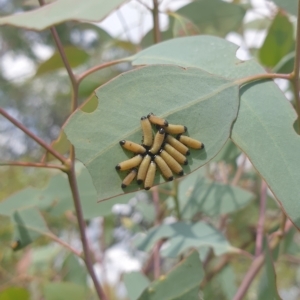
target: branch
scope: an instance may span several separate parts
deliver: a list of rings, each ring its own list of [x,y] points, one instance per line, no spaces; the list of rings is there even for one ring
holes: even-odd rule
[[[260,255],[262,253],[263,247],[264,226],[265,216],[266,203],[267,191],[267,186],[264,180],[262,180],[261,185],[260,203],[260,207],[259,218],[257,226],[256,240],[255,255],[256,257]]]
[[[293,79],[293,73],[288,74],[274,73],[262,73],[264,74],[260,74],[254,75],[236,80],[236,84],[237,83],[241,85],[247,84],[254,81],[266,79],[274,79],[278,78],[282,79],[291,80]]]
[[[12,166],[29,167],[46,168],[50,168],[59,169],[65,172],[66,170],[65,166],[63,165],[46,164],[42,163],[23,162],[21,162],[13,161],[10,161],[6,162],[0,162],[0,166]]]
[[[299,21],[300,15],[300,0],[298,2],[297,27],[296,36],[296,53],[294,64],[294,69],[292,73],[293,79],[292,77],[293,86],[294,84],[295,101],[296,111],[298,115],[298,119],[300,116],[300,102],[299,87],[300,89],[299,82],[299,78],[300,58],[300,19]],[[298,127],[300,127],[300,124],[298,120]]]
[[[177,216],[178,221],[179,221],[181,220],[181,216],[180,207],[178,196],[178,184],[179,184],[177,180],[174,180],[173,185],[173,189],[172,194],[173,192],[173,197],[175,205],[175,208]]]
[[[232,180],[231,184],[232,186],[236,186],[238,183],[240,179],[243,174],[246,161],[246,157],[243,153],[243,159],[238,168],[233,179]]]
[[[71,162],[70,170],[67,173],[70,186],[72,192],[75,209],[78,222],[79,229],[84,253],[84,259],[86,266],[93,281],[96,290],[98,295],[101,300],[108,300],[98,280],[94,271],[93,264],[91,259],[91,255],[87,239],[85,230],[86,226],[83,215],[77,183],[74,166],[74,162]]]
[[[77,76],[77,80],[78,84],[86,77],[91,74],[97,71],[114,65],[125,62],[129,62],[130,60],[130,58],[124,58],[122,59],[121,59],[104,63],[98,65],[94,67],[89,69],[81,74],[82,75]]]
[[[53,25],[50,29],[53,38],[56,45],[57,49],[60,54],[61,58],[70,78],[73,89],[73,92],[78,90],[78,84],[75,76],[70,65],[66,55],[62,44],[56,30],[54,26]],[[72,96],[72,112],[75,110],[78,105],[77,95]],[[45,4],[44,0],[39,0],[39,2],[40,6],[44,6]]]
[[[265,258],[264,252],[257,257],[254,259],[241,284],[233,299],[234,300],[242,300],[244,297],[247,291],[253,280],[263,265]],[[269,247],[271,251],[275,249],[279,242],[280,242],[282,236],[281,231],[277,234],[273,233],[269,242]],[[284,233],[286,233],[290,230],[293,225],[290,221],[286,225]]]
[[[35,141],[41,146],[44,148],[63,163],[66,161],[66,158],[60,154],[60,153],[55,150],[49,145],[38,137],[38,136],[33,133],[22,124],[14,118],[7,113],[4,109],[0,108],[0,114],[1,114],[12,123],[21,130],[25,133]]]
[[[154,277],[155,279],[159,278],[160,274],[160,255],[159,250],[160,252],[161,243],[159,242],[157,242],[154,247],[153,255],[154,273]],[[160,223],[160,203],[158,189],[157,187],[153,187],[152,190],[152,196],[155,209],[155,213],[156,217],[155,220],[155,224],[157,227]]]
[[[153,25],[154,41],[155,43],[159,43],[161,40],[161,35],[159,23],[159,7],[158,0],[153,0],[153,8],[152,12],[153,20]]]
[[[73,253],[77,256],[81,258],[82,258],[82,253],[78,251],[72,247],[67,243],[60,239],[55,235],[51,233],[44,233],[44,235],[48,237],[54,241],[58,243],[62,246],[64,247]]]

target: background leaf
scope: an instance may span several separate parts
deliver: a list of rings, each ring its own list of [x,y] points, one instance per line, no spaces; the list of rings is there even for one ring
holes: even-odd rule
[[[148,286],[150,282],[148,278],[143,274],[137,271],[136,272],[126,273],[124,275],[124,281],[128,294],[128,296],[130,300],[137,300],[142,293]]]
[[[85,288],[79,285],[76,285],[72,283],[48,283],[44,285],[44,290],[45,300],[63,300],[67,299],[78,300],[86,299],[86,292]]]
[[[173,300],[187,300],[185,299],[194,300],[199,300],[198,292],[199,294],[199,285],[204,276],[204,272],[200,261],[198,253],[194,251],[174,268],[171,272],[164,276],[161,276],[160,279],[150,284],[138,299],[139,300],[160,300],[164,299]]]
[[[42,235],[47,234],[45,235],[51,234],[44,220],[39,212],[36,208],[27,208],[29,209],[19,210],[14,212],[12,216],[12,220],[14,225],[14,235],[13,240],[19,242],[20,244],[17,248],[22,248],[26,246],[34,241]]]
[[[231,31],[238,30],[242,23],[242,21],[246,11],[242,6],[233,3],[229,3],[219,0],[198,0],[190,3],[175,12],[185,17],[195,24],[196,24],[202,34],[211,34],[220,36],[224,36]]]
[[[90,57],[87,53],[87,52],[81,49],[74,46],[67,46],[69,47],[64,47],[64,50],[67,57],[69,63],[72,68],[74,68],[80,65],[85,63],[89,58]],[[50,58],[39,65],[36,72],[36,76],[42,75],[46,73],[54,71],[59,69],[64,68],[64,65],[60,55],[58,51],[56,51]]]
[[[0,215],[11,216],[17,211],[29,208],[37,208],[46,211],[51,215],[55,217],[59,217],[69,210],[74,210],[72,195],[70,190],[68,181],[66,176],[60,174],[52,177],[49,182],[46,188],[42,189],[31,188],[27,188],[13,195],[0,203]],[[91,177],[86,169],[84,167],[77,177],[79,192],[82,202],[82,207],[85,219],[87,220],[101,216],[107,216],[111,214],[113,205],[117,203],[127,203],[132,196],[128,195],[124,195],[108,202],[97,203],[96,191],[91,180]]]
[[[262,274],[260,278],[258,293],[258,300],[281,300],[281,298],[278,293],[277,289],[276,280],[276,274],[273,263],[272,256],[271,252],[268,246],[269,245],[266,245],[265,250],[265,260],[264,269]]]
[[[293,15],[297,16],[297,0],[287,0],[289,1],[283,0],[272,0],[275,4],[287,11],[289,13]]]
[[[178,222],[169,225],[165,224],[153,228],[144,236],[140,236],[134,245],[140,250],[145,251],[150,251],[156,242],[162,239],[168,239],[167,245],[161,252],[162,256],[169,257],[176,257],[185,251],[191,248],[212,247],[216,255],[220,255],[224,253],[232,251],[233,249],[223,235],[223,234],[204,222],[199,222],[192,224],[182,222]]]
[[[204,171],[200,169],[187,177],[179,183],[178,192],[179,204],[180,202],[181,217],[187,220],[191,219],[199,212],[209,216],[214,216],[233,212],[246,206],[254,197],[254,195],[246,190],[236,187],[210,180],[204,177]]]
[[[10,25],[35,30],[43,30],[50,26],[70,20],[89,21],[99,21],[106,17],[111,11],[120,5],[126,0],[112,0],[108,1],[104,0],[88,0],[84,1],[78,0],[60,0],[31,11],[20,13],[0,18],[0,25]]]
[[[231,125],[236,116],[238,101],[238,89],[235,82],[229,82],[197,69],[184,69],[173,66],[150,66],[125,73],[99,88],[96,93],[100,103],[94,112],[88,114],[78,110],[74,113],[63,129],[71,143],[75,146],[77,158],[88,168],[97,191],[98,200],[106,199],[124,193],[121,187],[122,179],[126,176],[126,172],[117,172],[114,168],[118,163],[131,157],[122,148],[119,144],[119,140],[126,139],[140,143],[142,138],[142,133],[140,125],[140,118],[151,111],[167,119],[170,123],[187,125],[188,129],[188,134],[194,138],[202,141],[206,145],[203,151],[191,150],[191,154],[188,158],[190,164],[184,167],[184,171],[188,173],[203,165],[217,154],[225,143],[228,137]],[[155,185],[166,181],[158,171],[155,178]],[[129,192],[141,188],[134,182],[125,190]]]
[[[18,287],[8,287],[0,292],[0,300],[28,300],[30,299],[30,295],[28,291],[26,289]]]
[[[293,26],[289,19],[286,15],[279,11],[275,17],[269,29],[268,33],[262,46],[259,51],[259,58],[262,63],[266,66],[270,67],[274,67],[282,58],[294,49],[295,42],[293,35]]]

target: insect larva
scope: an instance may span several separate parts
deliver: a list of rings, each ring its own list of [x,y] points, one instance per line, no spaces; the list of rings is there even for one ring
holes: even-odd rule
[[[167,164],[164,160],[163,158],[158,155],[157,154],[154,158],[154,160],[161,171],[163,175],[168,181],[172,181],[173,179],[173,174],[171,170]]]
[[[187,136],[182,135],[178,135],[177,138],[180,142],[191,148],[196,149],[202,149],[204,148],[204,144],[203,143],[199,141],[194,139]]]
[[[150,122],[147,117],[143,116],[141,119],[141,125],[143,133],[143,145],[147,147],[151,147],[153,142],[153,140],[152,127]]]
[[[146,155],[143,159],[143,160],[140,165],[138,170],[137,179],[137,183],[140,185],[145,179],[148,169],[149,165],[151,161],[151,157],[148,155]]]
[[[171,135],[167,135],[166,139],[167,143],[168,143],[172,146],[178,151],[182,154],[185,155],[190,155],[190,152],[188,148],[183,144],[176,139],[172,136]]]
[[[146,152],[146,149],[142,146],[136,143],[129,141],[123,140],[118,143],[124,148],[135,153],[138,153],[142,154]]]
[[[164,150],[163,149],[160,151],[160,155],[164,160],[173,172],[181,176],[184,174],[183,170],[180,164],[169,154]]]
[[[164,150],[170,154],[175,160],[181,164],[186,165],[188,164],[187,158],[173,147],[169,144],[167,142],[164,146]]]
[[[20,247],[21,243],[20,240],[16,240],[12,242],[10,246],[11,246],[12,250],[16,250]]]
[[[154,155],[155,154],[159,151],[164,140],[165,134],[165,130],[162,128],[161,127],[157,133],[156,133],[153,144],[149,152]]]
[[[167,127],[169,125],[167,120],[160,118],[156,116],[152,113],[151,113],[147,115],[147,117],[152,124],[155,124],[161,126],[165,126]]]
[[[143,156],[139,154],[130,159],[124,161],[120,163],[115,167],[117,169],[115,170],[120,170],[122,171],[131,169],[138,166],[142,161],[143,157]]]
[[[137,169],[135,168],[133,169],[132,169],[124,179],[122,182],[121,188],[122,186],[122,188],[126,188],[133,180],[137,174]]]
[[[187,131],[187,127],[183,125],[179,125],[169,124],[169,126],[165,128],[165,132],[171,134],[181,134],[186,132]]]
[[[156,169],[156,163],[153,161],[151,161],[151,162],[148,169],[145,180],[144,186],[145,190],[149,190],[153,185]]]

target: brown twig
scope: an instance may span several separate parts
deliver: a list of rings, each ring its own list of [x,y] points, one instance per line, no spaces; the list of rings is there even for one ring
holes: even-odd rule
[[[254,259],[243,280],[240,286],[233,299],[234,300],[240,300],[244,299],[244,297],[247,291],[253,280],[263,265],[265,258],[264,252],[263,254],[262,252],[259,256]],[[275,249],[279,242],[280,242],[282,234],[280,229],[280,233],[274,234],[270,237],[269,242],[269,246],[270,250],[271,250]],[[293,224],[289,221],[286,225],[284,232],[286,233],[292,228]]]
[[[262,253],[263,247],[264,226],[265,216],[266,203],[267,193],[267,186],[264,180],[263,179],[261,183],[260,202],[260,207],[258,225],[257,223],[256,240],[255,254],[256,258],[258,256]]]
[[[22,124],[14,118],[7,113],[4,109],[0,108],[0,114],[1,114],[12,123],[26,134],[49,152],[63,163],[66,161],[66,158],[59,153],[55,150],[49,145],[38,137],[38,136],[33,133]]]
[[[158,0],[153,0],[153,7],[152,11],[153,23],[153,27],[154,41],[155,43],[159,43],[161,40],[161,35],[159,21],[159,5]]]
[[[99,70],[112,66],[117,64],[126,62],[130,61],[130,58],[125,58],[117,60],[116,60],[104,63],[94,66],[94,67],[87,70],[81,74],[77,76],[77,82],[80,83],[84,78],[93,73]]]
[[[67,243],[60,239],[55,235],[51,233],[43,233],[43,234],[59,244],[73,253],[77,256],[81,258],[82,258],[82,253],[78,251],[72,247]]]
[[[66,168],[66,172],[68,176],[69,183],[73,198],[74,205],[77,219],[82,243],[84,254],[84,260],[89,273],[93,281],[99,299],[104,300],[108,300],[108,299],[98,280],[94,271],[93,264],[85,230],[86,226],[83,215],[79,192],[77,182],[75,170],[75,151],[73,146],[71,146],[70,151],[70,155],[69,159],[64,161]],[[50,27],[50,30],[65,67],[68,73],[72,86],[72,91],[71,112],[73,112],[77,109],[78,105],[78,96],[79,82],[74,74],[66,56],[65,52],[55,27]],[[38,0],[41,6],[45,5],[44,0]]]
[[[83,215],[80,199],[77,183],[75,172],[74,164],[72,163],[69,171],[67,174],[73,197],[73,200],[77,217],[78,223],[84,254],[84,259],[86,266],[93,281],[96,290],[98,295],[101,300],[108,300],[96,276],[93,268],[93,264],[91,259],[91,255],[85,231],[86,226]]]
[[[295,101],[296,111],[298,115],[298,118],[300,117],[300,97],[299,92],[300,86],[299,79],[300,59],[300,9],[300,0],[298,2],[297,24],[296,37],[296,45],[295,54],[294,69],[292,73],[291,73],[293,77],[292,82],[294,87]],[[298,119],[298,128],[299,129],[300,127],[300,123]]]
[[[240,165],[239,165],[234,177],[232,180],[231,185],[236,186],[238,183],[240,179],[243,174],[246,161],[246,157],[243,153],[243,159]]]
[[[155,224],[157,227],[160,223],[160,214],[161,216],[160,209],[160,200],[159,198],[158,187],[156,186],[152,188],[152,194],[153,202],[155,209],[155,213],[156,217],[155,220]],[[161,246],[159,242],[157,242],[154,247],[153,256],[154,273],[154,277],[155,279],[159,278],[160,274],[160,255],[159,250],[160,252],[160,246]]]
[[[46,164],[42,163],[37,163],[25,162],[7,161],[9,162],[0,162],[0,166],[12,166],[29,167],[46,168],[50,168],[59,169],[65,172],[66,170],[65,166],[63,165]]]

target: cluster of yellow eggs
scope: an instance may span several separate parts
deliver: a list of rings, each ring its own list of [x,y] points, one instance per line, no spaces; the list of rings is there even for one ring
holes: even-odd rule
[[[200,150],[204,148],[204,144],[201,142],[182,134],[187,131],[187,127],[183,125],[179,125],[171,124],[166,120],[156,116],[151,112],[147,117],[143,116],[141,119],[141,125],[143,132],[143,142],[141,145],[130,141],[124,140],[119,142],[122,147],[136,154],[133,158],[124,161],[118,164],[115,168],[118,170],[123,171],[130,170],[130,171],[123,181],[121,187],[126,188],[137,176],[137,183],[140,184],[144,183],[144,188],[147,190],[153,186],[155,174],[158,167],[167,181],[173,180],[173,172],[181,177],[184,173],[181,165],[187,165],[188,163],[186,156],[190,154],[188,147]],[[155,136],[153,133],[152,125],[156,126],[157,130]],[[171,135],[177,135],[175,137]]]

